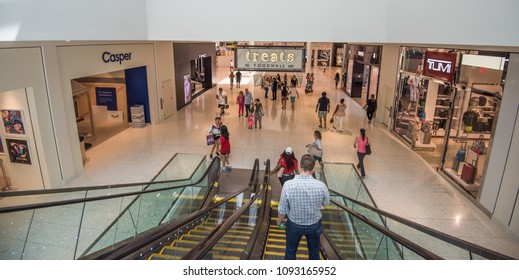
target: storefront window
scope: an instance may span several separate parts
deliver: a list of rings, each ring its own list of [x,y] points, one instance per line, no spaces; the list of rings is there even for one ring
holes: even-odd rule
[[[451,66],[456,64],[455,79],[451,80],[441,77],[424,75],[424,60],[430,53],[424,48],[410,48],[402,47],[401,52],[401,60],[397,92],[395,98],[395,109],[393,129],[399,135],[421,156],[432,166],[444,173],[475,198],[480,193],[485,172],[485,166],[491,146],[492,135],[499,113],[500,101],[502,97],[502,84],[504,79],[505,59],[501,53],[489,56],[487,51],[483,56],[478,51],[456,50],[434,50],[435,55],[447,55],[452,57]],[[446,63],[437,68],[446,69]]]

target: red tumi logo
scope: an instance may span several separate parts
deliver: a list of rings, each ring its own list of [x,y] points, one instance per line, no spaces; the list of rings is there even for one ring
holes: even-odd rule
[[[424,61],[425,59],[424,75],[431,77],[438,78],[451,82],[453,81],[455,72],[455,65],[457,58],[457,53],[432,52],[427,52],[426,51]]]
[[[427,59],[428,68],[432,70],[447,73],[451,73],[453,68],[452,66],[452,62],[443,60],[431,59]]]

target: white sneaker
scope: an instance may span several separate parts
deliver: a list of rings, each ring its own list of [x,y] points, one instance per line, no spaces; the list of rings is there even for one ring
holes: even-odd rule
[[[227,171],[232,171],[232,167],[229,165],[225,167]]]
[[[227,169],[225,167],[221,167],[220,172],[227,172]]]

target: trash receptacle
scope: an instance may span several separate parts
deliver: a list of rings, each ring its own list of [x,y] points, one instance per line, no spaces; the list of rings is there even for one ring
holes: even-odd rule
[[[85,147],[84,138],[83,136],[79,136],[80,147],[82,159],[83,164],[85,163],[86,159],[86,154]]]

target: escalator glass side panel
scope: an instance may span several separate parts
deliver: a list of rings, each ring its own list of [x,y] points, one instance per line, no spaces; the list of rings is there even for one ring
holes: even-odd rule
[[[396,241],[374,228],[368,224],[334,205],[329,205],[323,211],[323,225],[325,234],[342,259],[347,260],[384,260],[403,259],[401,252],[396,246],[400,246]]]
[[[438,255],[445,259],[463,260],[478,259],[487,259],[479,255],[471,252],[463,248],[445,241],[435,236],[426,233],[406,224],[400,222],[390,217],[378,213],[362,205],[356,203],[342,196],[332,194],[330,198],[348,207],[374,222],[392,231],[414,243]]]
[[[345,196],[353,198],[357,200],[373,206],[375,205],[357,172],[353,164],[342,164],[326,163],[324,166],[324,172],[326,179],[327,186],[331,189]]]

